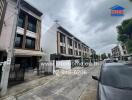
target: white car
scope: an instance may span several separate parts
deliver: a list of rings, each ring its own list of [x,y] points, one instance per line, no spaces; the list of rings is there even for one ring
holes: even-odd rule
[[[114,61],[111,59],[104,59],[103,63],[112,63]]]

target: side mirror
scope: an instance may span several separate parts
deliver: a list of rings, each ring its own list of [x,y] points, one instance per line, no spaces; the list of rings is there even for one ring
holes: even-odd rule
[[[99,81],[99,78],[96,76],[92,76],[92,79]]]

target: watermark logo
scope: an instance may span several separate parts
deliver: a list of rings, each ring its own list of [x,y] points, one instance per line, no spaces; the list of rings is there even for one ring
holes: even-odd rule
[[[111,10],[111,16],[124,16],[124,10],[125,8],[121,6],[117,5],[114,6],[110,8]]]

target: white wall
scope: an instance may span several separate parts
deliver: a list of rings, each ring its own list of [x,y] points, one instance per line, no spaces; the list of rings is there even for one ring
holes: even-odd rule
[[[42,48],[46,54],[45,56],[46,56],[44,60],[50,61],[48,60],[50,60],[50,54],[58,53],[57,52],[57,27],[55,23],[46,33],[44,33],[42,38],[41,45]]]
[[[59,60],[61,61],[56,61],[56,68],[69,69],[71,69],[71,60]]]
[[[7,50],[9,46],[12,32],[14,17],[16,16],[15,11],[15,3],[10,0],[9,0],[9,4],[8,2],[6,11],[5,15],[4,22],[2,29],[2,31],[0,37],[0,50]]]
[[[55,74],[55,61],[45,62],[47,61],[40,61],[39,64],[39,70],[44,70],[42,71],[49,72]]]

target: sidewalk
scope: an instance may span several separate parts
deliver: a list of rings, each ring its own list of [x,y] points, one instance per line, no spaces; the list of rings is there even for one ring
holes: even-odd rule
[[[28,73],[30,74],[26,74],[25,81],[25,82],[18,85],[16,85],[12,87],[8,88],[7,94],[5,96],[1,97],[0,96],[0,100],[16,100],[16,97],[21,95],[24,94],[24,93],[29,91],[37,87],[42,85],[47,84],[52,81],[56,79],[57,77],[62,76],[61,73],[61,72],[65,70],[63,69],[58,69],[54,75],[44,76],[45,77],[36,76],[36,73],[34,73],[30,72],[33,74]],[[31,76],[32,75],[34,76]]]
[[[47,76],[37,79],[27,82],[14,86],[8,89],[6,96],[0,98],[0,100],[15,100],[15,97],[24,93],[34,88],[48,83],[56,78],[56,75],[50,75],[52,76]]]
[[[38,76],[36,80],[36,78],[32,80],[31,75],[30,77],[30,81],[27,81],[18,85],[14,86],[10,88],[8,88],[7,95],[1,98],[0,99],[1,100],[16,100],[16,96],[17,97],[23,94],[24,94],[24,93],[29,91],[40,86],[45,85],[52,81],[53,81],[58,77],[60,77],[66,74],[62,74],[63,71],[71,71],[72,72],[76,70],[81,70],[84,68],[82,67],[75,67],[75,68],[68,70],[60,69],[56,70],[56,74],[54,75],[47,76],[41,77],[38,78]],[[90,67],[92,67],[91,65]]]

